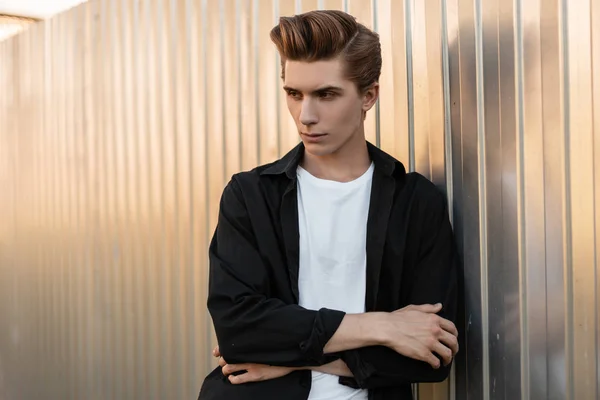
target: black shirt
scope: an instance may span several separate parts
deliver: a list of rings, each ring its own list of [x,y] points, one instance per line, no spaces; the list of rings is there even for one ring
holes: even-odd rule
[[[323,349],[342,321],[345,312],[330,309],[310,310],[298,306],[299,237],[296,169],[305,151],[302,143],[279,160],[233,176],[222,194],[217,227],[209,248],[210,267],[208,309],[212,317],[222,357],[230,364],[253,363],[293,367],[322,365],[339,358],[344,359],[355,378],[341,378],[339,383],[358,388],[369,388],[369,400],[412,399],[410,383],[443,381],[448,375],[450,366],[433,369],[429,364],[403,356],[386,347],[376,346],[324,355]],[[444,304],[439,315],[455,322],[457,303],[457,276],[455,247],[445,197],[429,180],[416,173],[407,173],[402,163],[367,142],[369,154],[375,166],[367,226],[367,281],[365,305],[367,311],[394,311],[410,304]],[[310,391],[311,374],[309,370],[296,371],[279,379],[238,385],[230,384],[218,367],[205,378],[199,400],[265,400],[270,399],[307,400]]]

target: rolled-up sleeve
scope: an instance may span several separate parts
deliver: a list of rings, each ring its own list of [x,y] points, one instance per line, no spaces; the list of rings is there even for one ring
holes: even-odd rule
[[[409,292],[402,295],[405,304],[431,304],[442,303],[443,308],[439,315],[456,323],[457,307],[457,259],[452,229],[449,219],[446,199],[433,185],[427,183],[419,197],[420,207],[416,219],[422,227],[420,237],[418,260],[405,277],[409,280]],[[434,369],[427,363],[403,356],[386,347],[376,346],[342,352],[342,356],[355,378],[340,378],[340,383],[351,387],[371,388],[397,386],[409,383],[426,382],[440,382],[446,379],[450,371],[450,365]]]
[[[338,328],[346,313],[328,309],[308,310],[296,304],[288,304],[277,298],[271,296],[271,273],[257,248],[257,242],[243,197],[234,177],[225,188],[221,200],[217,226],[209,248],[209,291],[207,305],[212,318],[221,353],[227,363],[243,363],[247,362],[294,367],[322,365],[333,360],[333,356],[324,355],[323,348]]]

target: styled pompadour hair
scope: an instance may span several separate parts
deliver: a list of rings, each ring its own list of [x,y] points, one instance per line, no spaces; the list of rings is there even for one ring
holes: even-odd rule
[[[276,46],[281,58],[281,77],[285,80],[285,64],[287,60],[308,62],[330,60],[339,57],[345,62],[345,77],[355,83],[359,92],[363,92],[379,79],[382,65],[381,48],[378,34],[356,21],[354,17],[344,12],[335,10],[317,10],[289,17],[281,17],[278,24],[271,30],[270,37]]]

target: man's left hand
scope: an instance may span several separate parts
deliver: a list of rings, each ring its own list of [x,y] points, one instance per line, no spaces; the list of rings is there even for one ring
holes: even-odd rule
[[[213,351],[213,355],[219,358],[219,364],[222,368],[223,373],[232,384],[241,384],[245,383],[263,381],[278,378],[287,375],[295,370],[294,368],[286,367],[272,366],[260,364],[254,364],[250,363],[242,364],[229,364],[221,357],[218,346]],[[247,372],[237,375],[232,375],[234,372],[245,371]]]

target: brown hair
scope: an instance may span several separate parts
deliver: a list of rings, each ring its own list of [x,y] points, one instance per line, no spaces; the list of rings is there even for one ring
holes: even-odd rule
[[[334,59],[340,55],[345,62],[345,72],[346,78],[354,82],[361,93],[378,80],[380,75],[382,62],[380,41],[378,34],[357,22],[354,17],[344,12],[335,10],[319,10],[289,17],[281,17],[279,23],[271,30],[270,37],[278,49],[281,59],[281,78],[285,79],[285,62],[288,60],[309,62]]]

